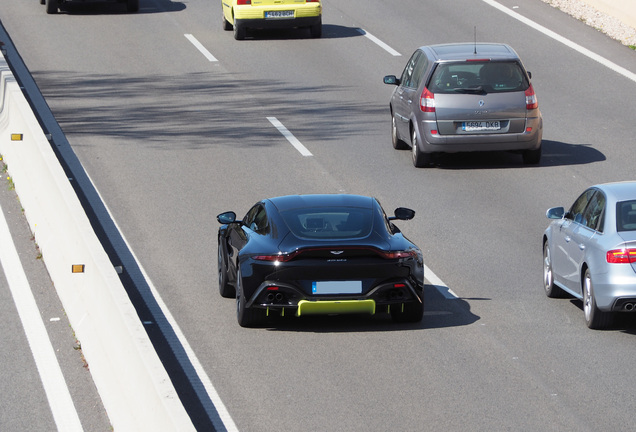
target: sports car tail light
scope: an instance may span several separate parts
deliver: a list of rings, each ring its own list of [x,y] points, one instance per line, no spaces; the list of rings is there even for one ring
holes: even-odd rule
[[[251,257],[256,260],[262,261],[277,262],[285,262],[289,261],[298,255],[300,251],[294,251],[290,253],[282,253],[271,255],[260,255]]]
[[[325,257],[343,257],[351,258],[367,256],[370,254],[375,254],[385,259],[417,258],[417,254],[415,250],[395,251],[384,251],[370,247],[345,247],[343,248],[316,248],[297,250],[292,252],[264,255],[256,255],[251,258],[255,260],[270,262],[288,262],[302,255],[308,258],[316,258],[321,259]]]
[[[607,252],[607,262],[612,264],[623,263],[636,263],[636,248],[632,248],[630,249],[619,249],[611,250]]]
[[[422,112],[435,112],[435,104],[434,93],[433,93],[425,87],[422,93],[420,100],[420,107]]]
[[[530,84],[530,85],[526,91],[525,90],[526,106],[527,110],[537,109],[538,107],[538,102],[537,97],[532,86],[532,84]]]
[[[386,259],[395,259],[408,258],[413,257],[415,259],[416,255],[415,251],[381,251],[380,250],[379,255]]]

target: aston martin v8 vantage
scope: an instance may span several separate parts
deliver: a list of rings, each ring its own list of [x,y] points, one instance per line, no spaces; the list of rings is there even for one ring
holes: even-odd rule
[[[257,326],[272,315],[363,314],[389,313],[396,322],[420,322],[423,315],[424,264],[421,250],[404,236],[394,222],[413,219],[415,211],[401,207],[396,209],[393,216],[388,216],[375,198],[349,194],[325,194],[321,195],[294,195],[265,199],[255,204],[240,221],[232,210],[216,216],[221,225],[218,231],[218,266],[219,288],[221,296],[235,298],[238,324],[245,327]]]

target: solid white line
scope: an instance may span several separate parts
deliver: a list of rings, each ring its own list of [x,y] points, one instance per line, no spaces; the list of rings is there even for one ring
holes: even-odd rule
[[[446,299],[458,299],[459,297],[440,279],[425,265],[424,266],[425,277]]]
[[[185,37],[204,55],[210,62],[214,62],[218,61],[197,39],[191,34],[184,34]]]
[[[392,55],[395,56],[401,56],[401,54],[376,37],[364,30],[365,29],[358,28],[357,31],[381,47]]]
[[[31,350],[56,424],[59,431],[82,431],[83,429],[60,367],[32,292],[14,244],[3,212],[0,207],[0,260]]]
[[[313,156],[311,152],[280,122],[276,117],[267,117],[271,124],[279,130],[279,132],[304,156]]]
[[[216,430],[224,430],[227,432],[239,432],[237,427],[211,381],[179,326],[151,280],[135,254],[116,221],[114,217],[92,180],[88,174],[87,175],[93,187],[103,204],[117,230],[140,270],[151,292],[162,312],[175,334],[204,389],[216,412],[212,412],[201,396],[197,394],[208,416]],[[195,392],[199,392],[198,386],[193,385]],[[217,421],[217,416],[221,420],[222,425]]]
[[[636,82],[636,74],[612,62],[582,46],[527,18],[513,11],[493,0],[481,0],[495,8],[496,8],[512,17],[573,49],[584,55],[635,82]]]

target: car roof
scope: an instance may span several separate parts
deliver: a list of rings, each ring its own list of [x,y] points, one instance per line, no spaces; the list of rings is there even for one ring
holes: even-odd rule
[[[291,195],[269,198],[269,200],[280,212],[292,209],[315,207],[355,207],[372,208],[374,199],[367,196],[348,194],[309,194],[305,195]]]
[[[604,192],[608,200],[616,202],[624,201],[629,200],[636,200],[636,181],[624,181],[620,182],[615,182],[595,185],[594,187],[599,189]]]
[[[472,59],[480,59],[487,58],[493,60],[515,60],[519,59],[518,55],[509,45],[500,43],[456,43],[452,44],[442,44],[425,46],[419,47],[437,61],[465,60]]]

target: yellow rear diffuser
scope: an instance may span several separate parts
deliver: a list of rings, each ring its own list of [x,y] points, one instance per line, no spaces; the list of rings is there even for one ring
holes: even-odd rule
[[[349,314],[362,313],[374,315],[375,311],[375,301],[371,299],[365,300],[352,300],[330,301],[314,301],[302,300],[298,302],[297,316],[317,314]]]

